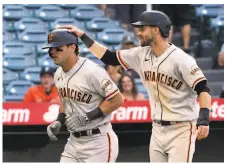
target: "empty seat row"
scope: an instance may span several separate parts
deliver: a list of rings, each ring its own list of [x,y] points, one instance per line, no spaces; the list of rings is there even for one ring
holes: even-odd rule
[[[64,9],[57,5],[43,5],[39,8],[37,9],[33,8],[35,12],[33,12],[22,5],[6,5],[3,9],[3,17],[5,20],[12,21],[16,21],[21,19],[21,18],[34,16],[34,17],[42,19],[44,21],[53,21],[59,18],[66,17],[72,17],[78,20],[83,20],[85,21],[90,20],[95,17],[101,17],[105,15],[103,11],[99,9],[92,5],[80,5],[74,6],[75,8],[69,11]]]

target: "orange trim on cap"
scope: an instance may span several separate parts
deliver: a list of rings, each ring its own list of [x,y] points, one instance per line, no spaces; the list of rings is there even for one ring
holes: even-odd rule
[[[122,66],[126,68],[128,71],[128,66],[126,64],[122,59],[120,53],[120,51],[116,51],[118,52],[118,59]]]
[[[193,83],[192,88],[200,81],[203,79],[205,79],[205,77],[200,77],[202,78],[199,78]]]
[[[109,133],[107,133],[108,143],[109,144],[108,151],[108,157],[107,162],[110,162],[111,154],[111,141]]]

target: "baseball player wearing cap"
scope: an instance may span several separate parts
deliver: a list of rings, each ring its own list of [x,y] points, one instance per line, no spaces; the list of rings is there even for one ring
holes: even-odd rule
[[[34,102],[58,102],[60,101],[56,86],[54,84],[54,72],[56,71],[48,67],[42,67],[40,73],[40,80],[41,84],[39,85],[31,86],[33,87],[29,88],[24,97],[23,102],[31,103]]]
[[[61,99],[61,103],[57,120],[47,127],[47,132],[51,140],[57,140],[57,135],[62,125],[65,124],[70,134],[70,136],[62,154],[60,162],[115,162],[118,155],[118,139],[112,128],[110,121],[111,119],[111,112],[118,108],[123,102],[122,97],[117,87],[110,78],[104,68],[85,58],[79,57],[77,37],[71,33],[64,29],[65,30],[53,30],[48,36],[48,44],[43,48],[49,48],[49,55],[54,61],[54,63],[60,66],[55,73],[54,80]]]
[[[150,11],[146,11],[141,14],[138,22],[131,24],[138,28],[137,36],[138,36],[141,42],[141,46],[125,50],[120,50],[115,52],[109,51],[106,47],[91,39],[81,30],[76,27],[68,25],[59,27],[69,29],[69,31],[77,35],[83,41],[93,54],[103,61],[105,64],[116,65],[121,65],[126,69],[133,68],[139,75],[144,85],[148,92],[151,108],[151,117],[153,121],[153,126],[149,150],[151,162],[187,162],[191,161],[195,150],[195,143],[196,137],[200,140],[206,138],[209,133],[209,116],[211,105],[211,100],[210,91],[207,85],[207,80],[201,70],[196,63],[195,59],[187,54],[179,48],[172,44],[168,43],[167,39],[171,25],[171,22],[167,15],[162,12],[152,10]],[[197,95],[199,99],[200,111],[198,109],[196,101]]]

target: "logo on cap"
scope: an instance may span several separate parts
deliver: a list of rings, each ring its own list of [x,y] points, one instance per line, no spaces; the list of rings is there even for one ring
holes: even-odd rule
[[[51,42],[53,39],[53,34],[51,32],[48,36],[48,42]]]

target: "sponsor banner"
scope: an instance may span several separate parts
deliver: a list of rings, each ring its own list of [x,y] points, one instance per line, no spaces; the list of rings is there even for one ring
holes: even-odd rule
[[[3,125],[45,125],[49,124],[54,121],[57,117],[59,109],[59,104],[41,103],[20,103],[4,102],[3,105],[2,117]],[[151,112],[150,107],[148,101],[126,101],[122,106],[112,113],[111,118],[111,123],[140,123],[151,122]],[[212,99],[212,112],[210,117],[211,121],[224,121],[224,99]]]

